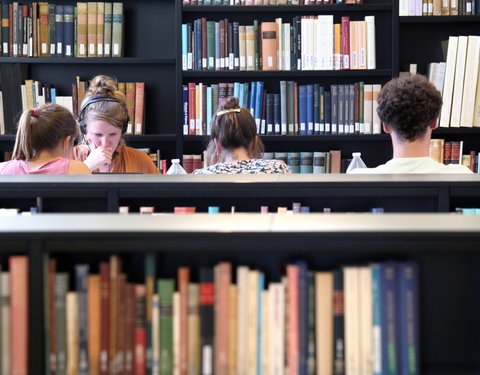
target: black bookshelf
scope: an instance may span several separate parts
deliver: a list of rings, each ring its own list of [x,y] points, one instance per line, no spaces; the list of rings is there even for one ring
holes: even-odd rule
[[[480,22],[480,16],[474,15],[469,16],[463,15],[465,16],[403,16],[399,18],[399,22],[402,24],[423,23],[427,24],[436,23],[453,23],[451,24],[460,23],[476,23]]]
[[[347,12],[351,13],[358,12],[376,12],[380,11],[384,12],[388,12],[392,10],[392,3],[385,3],[373,4],[356,5],[339,4],[323,5],[307,5],[295,6],[291,5],[283,6],[197,6],[184,6],[182,11],[185,13],[200,13],[204,14],[209,13],[288,13],[302,13],[311,12],[315,14],[337,12]]]

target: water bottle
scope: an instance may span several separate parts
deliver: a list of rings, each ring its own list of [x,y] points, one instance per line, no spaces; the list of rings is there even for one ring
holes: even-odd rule
[[[354,170],[354,169],[361,168],[367,168],[367,167],[361,158],[361,153],[359,152],[356,152],[352,153],[352,159],[348,167],[346,172],[347,174]]]
[[[172,164],[169,169],[168,169],[166,174],[174,174],[172,175],[179,174],[188,174],[180,164],[180,160],[178,159],[172,159]]]

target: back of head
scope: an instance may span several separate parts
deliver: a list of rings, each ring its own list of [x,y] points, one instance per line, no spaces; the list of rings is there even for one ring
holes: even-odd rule
[[[263,149],[263,145],[257,137],[257,129],[255,121],[251,113],[247,109],[239,107],[239,100],[235,97],[229,97],[225,102],[219,105],[218,109],[211,122],[211,142],[207,150],[210,155],[212,152],[213,140],[217,141],[223,150],[230,151],[240,148],[244,148],[248,153],[251,158],[259,158]]]
[[[121,102],[109,101],[100,101],[89,104],[84,110],[81,117],[83,123],[88,125],[89,122],[93,120],[99,120],[104,121],[122,130],[127,120],[128,114],[125,97],[123,93],[119,91],[116,79],[105,75],[98,75],[91,80],[88,90],[82,103],[83,106],[92,99],[99,97],[110,97],[115,98]]]
[[[53,150],[68,136],[70,136],[72,147],[74,139],[79,135],[78,125],[71,112],[65,108],[57,104],[48,103],[40,106],[34,109],[29,109],[23,112],[18,124],[16,139],[12,156],[12,159],[30,161],[38,157],[39,153],[45,150]]]
[[[427,129],[439,116],[442,104],[442,97],[439,91],[423,75],[413,75],[394,79],[390,81],[384,86],[379,94],[377,112],[381,121],[389,126],[399,137],[410,142],[422,137],[425,133]]]

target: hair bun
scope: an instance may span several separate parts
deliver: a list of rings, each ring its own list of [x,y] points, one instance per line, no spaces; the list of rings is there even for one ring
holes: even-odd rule
[[[226,100],[226,101],[219,105],[218,110],[226,110],[239,108],[239,99],[236,97],[228,97]]]
[[[90,81],[90,85],[86,96],[92,97],[101,96],[115,96],[115,92],[117,91],[117,80],[113,78],[106,75],[97,75]]]

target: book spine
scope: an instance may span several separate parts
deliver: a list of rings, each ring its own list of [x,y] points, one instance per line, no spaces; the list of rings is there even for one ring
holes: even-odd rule
[[[63,55],[66,57],[74,57],[74,45],[75,41],[74,30],[74,24],[75,20],[74,15],[74,5],[64,5],[64,51]],[[78,34],[77,40],[79,36]]]
[[[146,325],[146,286],[138,283],[135,287],[135,302],[136,306],[135,325],[135,336],[134,343],[135,341],[134,360],[134,375],[146,375],[147,366],[146,365],[146,350],[147,346]]]
[[[11,337],[8,333],[10,329],[11,325],[11,305],[10,282],[11,278],[9,272],[1,272],[0,276],[1,296],[1,333],[2,331],[1,337],[2,359],[0,368],[3,374],[10,374],[11,356]]]
[[[228,344],[229,340],[228,329],[229,307],[229,293],[231,281],[231,265],[225,261],[218,264],[215,270],[215,331],[215,338],[214,345],[215,349],[214,372],[217,375],[228,375]]]
[[[188,371],[188,342],[189,340],[188,323],[189,283],[190,283],[190,270],[186,267],[180,267],[178,270],[178,281],[180,301],[180,316],[180,356],[179,360],[180,370],[180,375],[186,375]]]
[[[100,275],[89,275],[87,278],[87,291],[88,331],[88,375],[99,375],[100,367],[100,345],[101,313],[100,290]]]
[[[112,3],[105,2],[104,17],[104,50],[103,57],[111,57],[112,30],[113,15],[112,11],[113,13]]]
[[[109,375],[109,341],[110,301],[110,265],[107,263],[100,263],[100,294],[101,316],[100,343],[100,359],[99,367],[100,375]]]
[[[57,360],[56,363],[57,375],[66,375],[67,365],[67,344],[66,339],[67,335],[66,318],[67,320],[66,311],[66,297],[69,285],[69,273],[57,273],[55,276],[55,299],[56,333],[56,356]]]
[[[160,317],[159,321],[160,339],[160,353],[158,357],[162,359],[159,363],[159,375],[171,375],[173,371],[173,345],[172,316],[173,302],[174,284],[174,280],[170,279],[159,279],[157,283],[158,284],[159,302],[159,311]]]
[[[146,288],[145,297],[146,315],[145,319],[146,323],[146,364],[147,374],[151,375],[152,369],[152,362],[153,358],[152,345],[153,336],[152,327],[152,317],[153,303],[152,299],[154,294],[155,284],[156,258],[154,254],[148,253],[145,256],[144,266],[145,274],[145,284]]]
[[[88,265],[76,265],[75,269],[76,273],[76,288],[78,299],[78,326],[79,348],[78,365],[79,375],[87,375],[88,369],[88,338],[87,334],[88,330],[88,324],[87,313],[88,309],[87,298],[87,280],[89,269]]]
[[[208,375],[213,373],[213,368],[214,354],[213,350],[214,338],[214,301],[215,297],[214,290],[214,280],[213,269],[209,268],[200,268],[200,302],[200,316],[201,358],[201,375]]]
[[[333,273],[333,336],[334,358],[333,362],[334,366],[333,375],[345,375],[345,349],[344,326],[344,299],[343,276],[342,272],[339,270],[334,270]]]
[[[191,283],[189,286],[188,297],[188,356],[187,354],[188,362],[188,374],[200,374],[200,323],[199,300],[199,284],[195,283]]]
[[[104,57],[104,43],[105,35],[104,37],[105,29],[104,23],[105,21],[105,2],[97,2],[97,14],[96,25],[97,29],[96,40],[96,57]]]
[[[135,82],[135,108],[134,115],[135,123],[134,134],[139,135],[144,134],[144,115],[145,99],[144,101],[145,93],[145,82]]]
[[[114,2],[112,6],[112,57],[123,57],[123,37],[124,33],[123,28],[124,26],[123,3],[118,2]]]
[[[54,259],[50,259],[48,263],[48,303],[49,335],[48,335],[50,350],[49,365],[51,373],[55,374],[57,373],[56,338],[55,333],[57,329],[56,326],[56,322],[57,318],[55,312],[55,282],[56,262]]]
[[[299,291],[298,287],[299,281],[299,271],[298,266],[292,265],[287,265],[287,316],[288,338],[286,351],[287,355],[287,366],[289,375],[299,375],[299,327]]]
[[[49,52],[50,56],[55,56],[56,54],[56,31],[55,27],[56,25],[55,21],[56,11],[56,5],[54,4],[49,4],[48,7],[48,22],[49,44]]]

